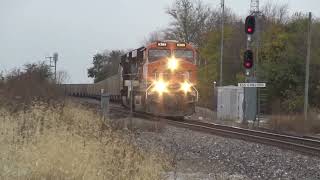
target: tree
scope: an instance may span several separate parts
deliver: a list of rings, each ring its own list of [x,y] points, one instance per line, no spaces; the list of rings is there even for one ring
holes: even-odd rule
[[[50,66],[48,65],[44,62],[39,62],[38,64],[34,63],[29,64],[25,64],[24,67],[25,72],[24,74],[31,77],[39,79],[39,81],[48,81],[48,80],[52,81],[54,79],[53,76],[53,72],[51,70]]]
[[[174,39],[185,42],[189,43],[191,42],[197,45],[201,43],[200,40],[201,35],[205,29],[205,23],[208,18],[210,14],[210,8],[206,5],[201,2],[202,1],[193,2],[190,0],[176,0],[171,7],[168,8],[166,12],[173,18],[173,20],[170,25],[171,27],[167,29],[166,34],[166,38],[170,39]]]
[[[58,71],[57,73],[57,77],[56,82],[57,84],[61,84],[68,83],[70,81],[70,77],[66,71]]]
[[[100,74],[101,74],[104,62],[106,61],[104,56],[103,55],[98,53],[99,54],[94,55],[93,60],[93,67],[89,68],[88,71],[88,77],[94,78],[94,82],[96,82],[100,80],[102,80],[100,76]]]
[[[301,18],[293,17],[287,21],[287,23],[269,25],[263,34],[263,46],[260,50],[260,66],[259,73],[262,79],[267,80],[269,88],[268,96],[274,99],[279,99],[281,103],[281,108],[282,112],[298,112],[303,110],[303,104],[305,73],[306,43],[307,21],[307,17]],[[313,67],[318,57],[312,60],[310,75],[310,96],[315,95],[311,99],[310,103],[314,105],[318,103],[313,100],[319,100],[316,95],[318,90],[319,80],[317,75],[317,71]],[[314,46],[313,46],[312,51],[318,52]]]
[[[212,84],[219,79],[220,61],[220,49],[221,31],[217,30],[218,31],[212,31],[206,35],[206,39],[202,45],[199,49],[200,57],[203,61],[202,66],[199,66],[198,73],[199,84],[198,85],[199,91],[203,98],[203,100],[207,100],[212,101],[212,96],[213,94],[212,89],[208,89],[208,84]],[[245,37],[238,34],[240,27],[227,25],[224,32],[225,42],[224,61],[223,59],[224,82],[227,84],[235,84],[239,78],[239,74],[242,70],[242,64],[238,62],[240,62],[240,55],[244,48],[245,48],[245,44],[241,42],[245,42]]]
[[[288,16],[288,4],[285,4],[279,5],[268,2],[262,6],[261,11],[265,20],[270,24],[284,24],[289,20]]]
[[[165,31],[163,30],[158,30],[151,32],[144,40],[142,43],[142,46],[144,46],[150,43],[158,41],[161,41],[165,39]]]
[[[107,78],[108,77],[113,75],[117,73],[118,72],[120,60],[123,53],[123,51],[121,50],[113,50],[111,51],[106,51],[103,53],[97,53],[93,58],[93,63],[92,61],[93,66],[92,67],[88,69],[88,77],[94,78],[94,82],[98,82]]]
[[[210,9],[209,5],[205,4],[201,1],[181,0],[176,0],[171,7],[166,10],[167,14],[172,17],[173,21],[170,23],[170,27],[166,29],[165,34],[165,39],[173,39],[190,43],[190,42],[200,47],[206,39],[208,33],[212,31],[218,31],[221,26],[221,13],[220,9]],[[226,25],[230,25],[238,21],[234,13],[228,8],[225,9],[224,20]]]

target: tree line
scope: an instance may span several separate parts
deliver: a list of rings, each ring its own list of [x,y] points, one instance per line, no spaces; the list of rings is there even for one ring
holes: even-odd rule
[[[277,5],[272,3],[268,3],[263,5],[260,9],[262,13],[258,18],[260,33],[255,33],[253,38],[257,39],[259,34],[259,45],[254,44],[254,53],[258,55],[255,62],[256,66],[256,73],[259,80],[266,82],[268,87],[266,91],[269,101],[267,102],[270,108],[276,103],[279,108],[286,112],[296,112],[301,111],[303,106],[305,63],[307,48],[307,27],[308,19],[305,13],[298,12],[291,14],[288,11],[288,4]],[[221,22],[222,14],[220,8],[214,8],[200,0],[199,1],[185,0],[176,0],[164,10],[171,18],[167,28],[151,32],[145,40],[146,43],[158,40],[173,39],[193,44],[198,48],[199,62],[198,82],[197,86],[200,92],[201,102],[210,106],[214,95],[212,88],[213,82],[219,79],[219,71],[221,28]],[[224,38],[223,79],[223,85],[235,85],[239,82],[243,82],[245,77],[242,65],[243,52],[246,50],[246,35],[244,31],[244,21],[245,17],[240,17],[231,9],[227,7],[224,16],[224,23],[225,27]],[[320,94],[319,63],[320,65],[320,20],[314,17],[312,27],[312,39],[310,73],[310,106],[319,108]],[[88,69],[88,76],[93,77],[95,82],[105,79],[106,77],[116,73],[121,54],[123,54],[124,50],[112,50],[105,53],[93,55],[93,67]]]
[[[254,49],[254,53],[259,55],[255,58],[256,70],[256,74],[259,80],[267,83],[266,94],[268,97],[268,105],[269,109],[275,106],[283,112],[298,112],[303,110],[304,87],[305,77],[305,66],[307,50],[307,43],[308,21],[307,13],[297,12],[290,14],[288,11],[289,4],[276,5],[271,3],[267,3],[261,7],[261,14],[258,18],[260,33],[255,33],[253,39],[260,39],[259,43],[253,45]],[[199,71],[198,75],[199,81],[198,86],[203,102],[212,106],[213,92],[211,88],[213,86],[213,82],[219,79],[219,71],[221,28],[221,22],[222,14],[220,9],[215,9],[206,4],[201,1],[181,0],[176,0],[166,11],[171,18],[171,22],[168,28],[164,30],[164,35],[162,38],[171,38],[195,44],[198,48],[200,57]],[[224,38],[223,79],[223,85],[235,85],[240,82],[244,82],[244,70],[242,66],[243,54],[246,48],[246,35],[244,31],[244,21],[245,17],[240,17],[230,9],[228,7],[224,16],[225,25]],[[319,108],[320,92],[319,66],[320,62],[320,19],[314,18],[312,23],[312,43],[311,52],[309,102],[312,107]]]

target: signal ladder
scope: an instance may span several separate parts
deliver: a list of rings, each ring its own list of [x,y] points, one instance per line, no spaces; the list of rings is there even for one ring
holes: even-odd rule
[[[257,119],[258,127],[260,122],[266,122],[267,118],[268,108],[268,89],[266,88],[258,88],[258,99],[257,106],[258,104],[257,111]]]

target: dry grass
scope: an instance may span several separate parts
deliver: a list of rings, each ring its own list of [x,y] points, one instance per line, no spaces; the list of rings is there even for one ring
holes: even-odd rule
[[[308,121],[304,121],[304,116],[300,114],[294,115],[273,115],[270,120],[269,123],[270,128],[274,129],[278,131],[292,132],[299,133],[309,133],[316,134],[320,133],[320,115],[316,110],[315,112],[314,110],[309,113],[308,117]]]
[[[4,108],[0,108],[0,179],[160,179],[167,166],[166,162],[161,154],[154,152],[143,152],[130,144],[128,136],[125,136],[119,132],[114,132],[103,123],[99,117],[92,112],[73,105],[63,105],[53,108],[43,104],[35,104],[30,109],[12,114]]]

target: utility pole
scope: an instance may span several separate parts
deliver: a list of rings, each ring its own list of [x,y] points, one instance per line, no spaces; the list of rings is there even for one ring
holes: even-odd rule
[[[220,83],[219,81],[220,86],[224,85],[222,84],[223,78],[223,69],[222,71],[223,65],[223,61],[224,45],[224,9],[225,4],[224,0],[221,0],[221,6],[222,10],[221,19],[221,41],[220,62]]]
[[[49,59],[50,65],[50,67],[54,67],[54,79],[56,82],[57,76],[57,71],[56,73],[57,68],[58,54],[59,53],[54,53],[53,56],[44,57],[48,59]]]
[[[57,67],[58,55],[58,53],[54,53],[53,55],[54,67],[55,72],[54,70],[55,76],[55,82],[57,79],[57,70],[56,72]]]
[[[304,117],[305,123],[308,119],[308,102],[309,80],[309,67],[310,63],[311,45],[311,30],[312,18],[312,14],[313,13],[309,12],[308,27],[307,44],[307,50],[306,65],[305,82],[305,89],[304,106]]]

